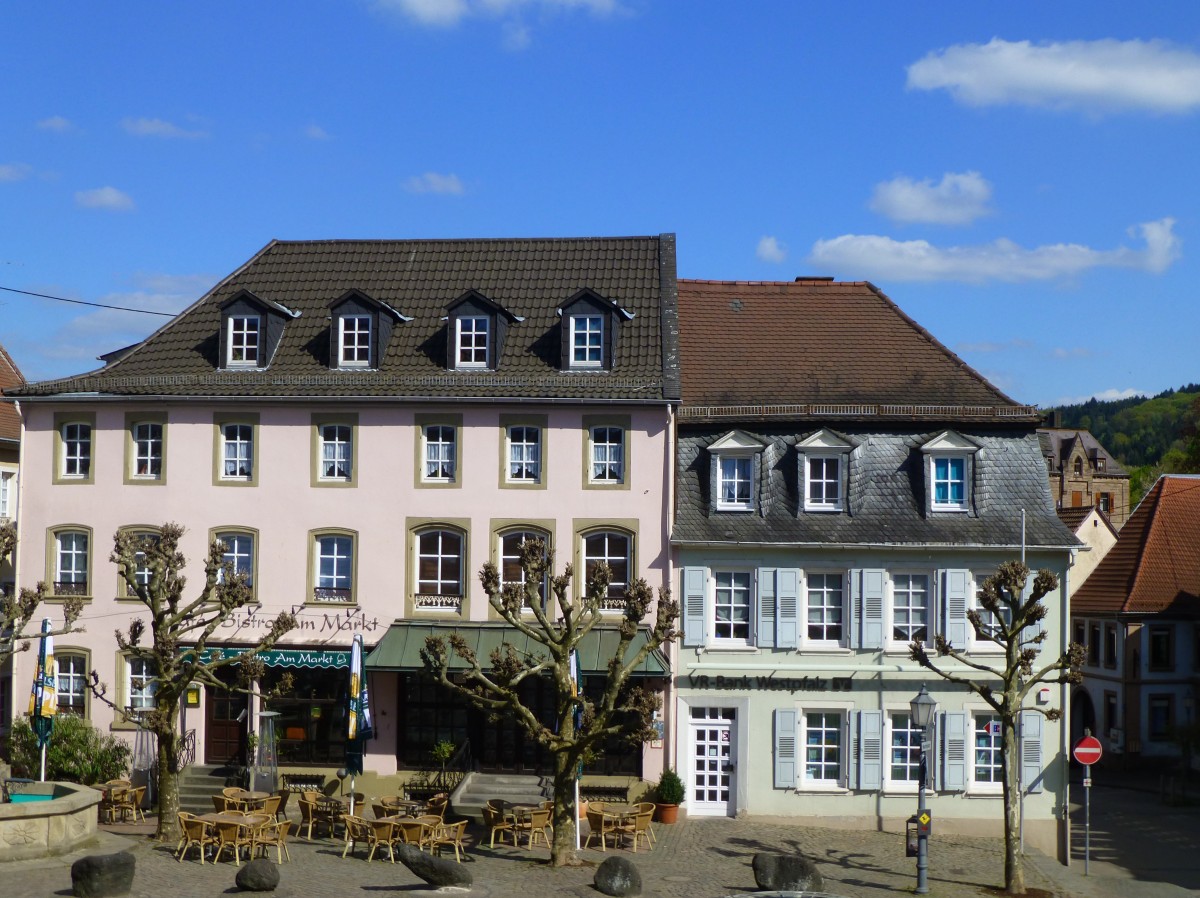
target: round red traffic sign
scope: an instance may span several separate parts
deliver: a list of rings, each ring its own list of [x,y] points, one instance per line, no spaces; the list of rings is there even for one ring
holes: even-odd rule
[[[1095,737],[1085,736],[1078,741],[1073,749],[1073,756],[1077,762],[1086,766],[1097,763],[1101,759],[1103,752],[1102,744]]]

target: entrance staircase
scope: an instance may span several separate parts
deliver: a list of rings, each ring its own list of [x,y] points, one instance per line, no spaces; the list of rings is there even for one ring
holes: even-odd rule
[[[180,810],[198,814],[212,812],[214,808],[212,796],[221,794],[221,790],[226,787],[240,785],[237,769],[229,766],[201,765],[195,764],[187,767],[180,773],[179,788]]]
[[[552,797],[552,780],[535,775],[497,774],[470,772],[451,795],[451,807],[454,814],[471,818],[475,822],[482,822],[482,809],[488,800],[500,798],[513,803],[536,804]]]

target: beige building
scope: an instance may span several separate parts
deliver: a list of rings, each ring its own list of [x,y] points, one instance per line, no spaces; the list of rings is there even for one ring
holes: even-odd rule
[[[1098,507],[1058,508],[1058,517],[1076,536],[1086,548],[1077,553],[1069,572],[1068,597],[1073,595],[1117,542],[1118,534],[1110,519]]]
[[[1105,513],[1118,532],[1131,513],[1130,502],[1129,474],[1088,430],[1050,427],[1038,430],[1047,467],[1052,496],[1058,509],[1094,507]]]

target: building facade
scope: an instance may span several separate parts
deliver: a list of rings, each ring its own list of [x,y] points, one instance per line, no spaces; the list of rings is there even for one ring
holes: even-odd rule
[[[1055,517],[1035,430],[1039,414],[1001,394],[869,284],[800,279],[781,283],[679,281],[682,401],[678,422],[676,514],[672,537],[684,633],[675,679],[675,762],[689,790],[689,814],[787,814],[825,825],[901,830],[916,806],[921,733],[910,720],[909,703],[924,685],[938,704],[931,744],[931,805],[938,826],[966,833],[998,833],[1002,827],[999,728],[987,705],[962,688],[950,685],[909,659],[909,644],[942,634],[979,664],[999,663],[998,646],[975,633],[966,616],[980,583],[1002,562],[1025,556],[1030,567],[1054,570],[1061,583],[1047,598],[1045,653],[1058,654],[1063,644],[1069,564],[1077,542]],[[1037,712],[1067,705],[1065,688],[1040,691],[1023,720],[1022,772],[1027,840],[1050,853],[1061,853],[1066,837],[1056,817],[1066,798],[1065,729]],[[985,676],[944,661],[958,675]]]
[[[1200,685],[1200,519],[1200,476],[1161,475],[1130,516],[1116,543],[1071,599],[1072,639],[1085,647],[1084,683],[1074,689],[1072,735],[1081,736],[1085,727],[1101,740],[1111,757],[1135,764],[1143,760],[1159,765],[1166,758],[1179,758],[1184,750],[1178,734],[1196,726],[1195,704]]]
[[[18,502],[21,423],[19,414],[15,405],[0,401],[0,523],[16,522]],[[0,345],[0,393],[20,387],[25,382],[15,363],[4,348]],[[12,684],[0,674],[0,736],[6,732],[12,706]],[[10,594],[16,587],[15,567],[11,558],[0,558],[0,594]]]
[[[1131,512],[1130,501],[1129,474],[1088,430],[1051,427],[1039,429],[1052,495],[1058,509],[1095,507],[1104,513],[1119,532]]]
[[[288,670],[295,687],[273,700],[281,771],[331,773],[343,766],[348,656],[352,637],[361,632],[371,653],[368,664],[377,735],[367,746],[365,788],[394,786],[427,763],[435,742],[469,743],[473,761],[486,770],[527,770],[543,760],[514,722],[491,723],[420,677],[417,646],[429,632],[457,632],[485,642],[504,635],[475,575],[489,559],[514,579],[516,548],[528,534],[541,537],[581,574],[603,560],[615,571],[610,600],[617,623],[623,584],[640,575],[656,587],[666,580],[670,434],[676,394],[674,238],[665,236],[615,239],[273,242],[149,339],[94,373],[23,389],[26,468],[19,570],[22,584],[45,579],[54,597],[84,596],[83,633],[59,640],[60,705],[118,732],[134,728],[86,693],[84,676],[96,669],[118,707],[136,710],[152,703],[154,671],[121,654],[111,634],[143,610],[124,590],[109,556],[116,531],[151,534],[167,520],[182,523],[193,584],[211,539],[224,542],[226,562],[250,575],[256,602],[230,619],[210,643],[234,653],[260,637],[279,612],[293,612],[299,623],[266,658],[268,690]],[[182,726],[194,734],[197,762],[239,763],[259,708],[239,695],[206,688],[190,697]],[[595,772],[653,778],[662,767],[662,747],[598,760]],[[584,662],[585,687],[605,669],[598,647]],[[666,664],[658,655],[643,673],[653,685],[665,686]],[[16,684],[32,679],[32,660],[19,657],[11,675]]]

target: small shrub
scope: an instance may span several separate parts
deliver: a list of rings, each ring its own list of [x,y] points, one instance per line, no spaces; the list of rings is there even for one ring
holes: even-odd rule
[[[663,770],[655,791],[657,802],[663,804],[680,804],[684,800],[685,790],[682,781],[676,772],[672,768],[668,767]]]
[[[55,717],[54,726],[47,748],[46,763],[46,779],[91,785],[124,776],[132,759],[132,750],[128,743],[113,735],[102,733],[81,717],[71,714],[60,714]],[[22,716],[14,721],[7,737],[6,751],[16,775],[36,778],[40,772],[40,750],[28,717]]]

